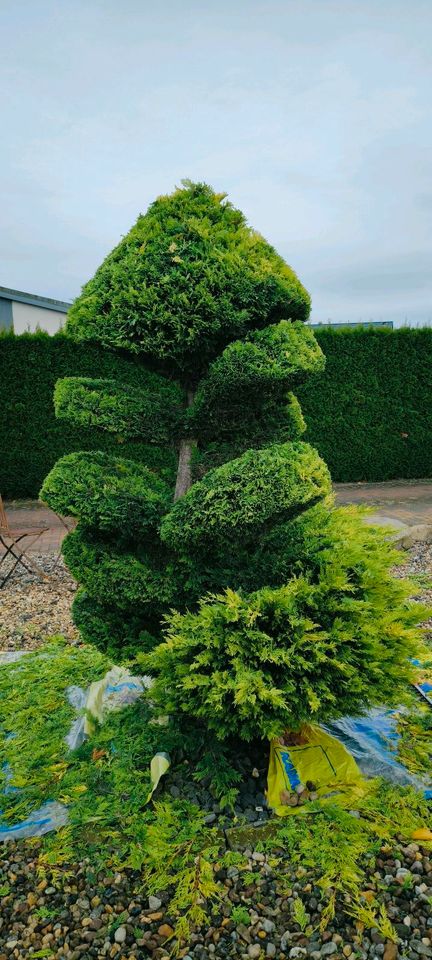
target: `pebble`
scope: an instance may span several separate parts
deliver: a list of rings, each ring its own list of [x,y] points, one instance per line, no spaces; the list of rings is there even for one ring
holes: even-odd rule
[[[397,945],[393,942],[388,942],[385,947],[384,954],[383,953],[384,960],[397,960],[398,953],[398,949]]]
[[[259,960],[261,953],[261,946],[258,944],[252,944],[248,946],[248,957],[252,960]]]
[[[338,952],[338,946],[334,941],[330,941],[324,944],[321,949],[320,952],[321,957],[326,957]]]
[[[157,911],[161,908],[162,904],[161,900],[155,896],[149,896],[148,901],[148,905],[150,910],[153,911]]]
[[[398,868],[396,874],[396,878],[398,881],[402,881],[402,882],[408,878],[411,877],[411,870],[410,870],[406,868]]]
[[[127,932],[126,927],[122,926],[121,926],[115,931],[114,935],[114,939],[116,943],[120,944],[124,943],[127,937]]]

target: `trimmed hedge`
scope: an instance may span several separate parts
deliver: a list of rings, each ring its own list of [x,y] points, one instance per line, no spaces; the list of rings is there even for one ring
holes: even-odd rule
[[[432,476],[432,329],[390,329],[357,328],[338,330],[323,328],[315,332],[327,359],[325,372],[311,376],[297,391],[308,428],[305,439],[314,444],[328,464],[335,481],[383,480]],[[173,482],[176,458],[153,444],[122,441],[96,428],[78,427],[54,417],[53,392],[57,378],[76,375],[115,378],[136,387],[141,385],[142,368],[133,356],[109,351],[95,344],[76,344],[61,334],[51,337],[42,333],[17,335],[0,334],[0,492],[7,498],[36,497],[46,475],[60,456],[76,450],[103,450],[158,467],[169,483]]]
[[[112,353],[104,347],[94,344],[77,344],[60,333],[52,337],[43,333],[15,335],[8,333],[0,335],[0,492],[4,498],[37,497],[43,481],[60,456],[78,450],[100,450],[143,462],[150,467],[156,467],[169,484],[173,484],[177,465],[175,453],[151,444],[124,441],[122,437],[108,434],[95,427],[79,427],[55,417],[53,400],[55,383],[61,377],[76,375],[112,378],[139,388],[142,382],[142,366],[134,357],[120,352]]]
[[[315,445],[328,466],[334,481],[383,481],[398,478],[422,478],[432,476],[432,328],[349,328],[339,331],[327,327],[315,332],[327,360],[325,371],[318,379],[313,376],[296,392],[308,427],[304,439]]]

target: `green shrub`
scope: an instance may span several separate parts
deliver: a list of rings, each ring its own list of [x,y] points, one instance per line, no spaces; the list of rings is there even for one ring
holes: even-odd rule
[[[319,329],[314,332],[326,357],[326,370],[310,377],[296,388],[307,424],[307,439],[327,462],[335,481],[378,481],[432,476],[432,419],[430,371],[432,363],[432,329]],[[153,443],[123,441],[125,433],[101,432],[95,427],[84,427],[55,417],[52,397],[56,380],[76,374],[114,379],[141,389],[142,366],[135,356],[105,350],[96,343],[75,343],[64,335],[26,334],[19,336],[0,333],[0,450],[0,490],[4,498],[37,497],[44,478],[58,458],[69,452],[98,448],[142,462],[162,473],[171,485],[176,469],[176,451],[174,445],[157,446]],[[262,404],[254,392],[245,399],[235,391],[229,402],[220,397],[216,409],[196,397],[190,430],[203,439],[194,455],[195,476],[199,478],[207,470],[236,457],[248,449],[299,438],[306,427],[297,402],[296,410],[289,399],[284,414],[275,392]]]
[[[247,342],[235,341],[210,365],[208,373],[199,384],[192,406],[188,412],[190,434],[199,439],[205,448],[209,441],[227,442],[230,438],[236,442],[250,440],[250,446],[260,446],[259,439],[266,443],[299,437],[305,428],[300,406],[289,388],[301,382],[312,371],[322,370],[324,363],[324,357],[310,330],[300,323],[281,322],[249,335]]]
[[[86,526],[112,532],[120,539],[131,539],[148,535],[149,531],[155,531],[163,515],[170,506],[170,488],[154,472],[139,464],[101,452],[80,452],[67,455],[59,460],[46,479],[41,490],[41,498],[49,502],[52,509],[61,515],[79,517]]]
[[[145,374],[140,363],[130,354],[105,350],[96,343],[77,344],[63,334],[50,335],[42,333],[15,335],[0,332],[0,451],[0,492],[4,498],[37,497],[43,480],[58,458],[73,451],[98,449],[141,462],[154,469],[172,485],[177,467],[175,444],[160,446],[137,439],[132,442],[119,435],[93,427],[83,427],[69,421],[55,417],[53,399],[54,387],[59,378],[76,374],[92,377],[96,369],[100,377],[111,379],[115,377],[118,382],[139,389],[145,380]]]
[[[164,566],[162,557],[140,551],[139,556],[113,543],[103,541],[80,524],[77,530],[67,535],[63,542],[62,550],[65,560],[73,575],[85,588],[88,594],[105,604],[113,603],[120,610],[126,611],[134,618],[137,611],[150,617],[158,616],[175,602],[176,596],[175,587]],[[124,622],[126,627],[126,616]]]
[[[225,737],[267,735],[314,717],[321,719],[377,702],[402,688],[410,674],[408,658],[415,650],[417,609],[406,602],[406,588],[388,575],[393,556],[379,531],[368,531],[354,512],[333,512],[329,469],[314,448],[298,439],[304,428],[300,407],[291,391],[309,374],[321,370],[324,359],[310,329],[298,322],[308,316],[309,297],[295,276],[266,242],[246,226],[243,215],[207,186],[190,184],[155,202],[98,270],[72,308],[65,332],[85,342],[95,339],[112,350],[121,347],[136,355],[141,377],[126,385],[69,379],[56,387],[58,412],[80,424],[91,422],[123,437],[138,434],[150,440],[149,424],[153,418],[158,453],[169,465],[173,447],[177,457],[177,476],[168,489],[144,469],[122,460],[74,455],[56,465],[44,484],[43,497],[55,508],[68,506],[81,522],[63,545],[64,558],[81,586],[73,611],[85,635],[102,649],[146,651],[161,638],[161,624],[171,615],[168,639],[148,658],[161,708],[180,712]],[[119,539],[118,528],[123,523],[131,533]]]
[[[179,432],[182,407],[182,394],[179,388],[154,374],[147,373],[143,378],[142,389],[105,379],[80,378],[76,377],[59,380],[54,391],[55,412],[57,417],[68,420],[72,420],[80,426],[89,427],[95,426],[120,435],[126,438],[137,438],[153,444],[165,443]]]
[[[240,392],[251,402],[254,392],[270,394],[276,393],[278,398],[291,387],[304,381],[311,372],[316,372],[324,368],[324,357],[310,328],[305,328],[300,322],[292,323],[284,320],[276,325],[272,325],[249,335],[246,341],[237,341],[227,346],[221,355],[211,364],[207,375],[201,382],[194,401],[194,412],[202,406],[214,415],[214,408],[225,402],[232,403]]]
[[[169,617],[166,640],[140,660],[144,669],[158,677],[151,696],[164,712],[192,717],[205,724],[221,741],[235,736],[245,740],[278,736],[285,730],[297,730],[312,719],[317,722],[351,713],[359,714],[373,705],[398,705],[406,696],[409,658],[419,652],[417,623],[423,609],[408,601],[409,585],[391,576],[390,567],[397,557],[382,540],[380,533],[349,511],[333,511],[328,547],[315,541],[315,576],[311,564],[307,573],[293,577],[282,587],[266,587],[247,596],[229,589],[224,594],[202,600],[198,612],[174,613]]]
[[[432,476],[432,410],[431,397],[432,329],[347,328],[339,330],[324,327],[315,331],[320,345],[326,357],[325,372],[301,385],[298,392],[308,427],[307,438],[319,451],[328,464],[335,481],[384,481],[396,478],[419,478]]]
[[[155,637],[142,629],[142,618],[138,614],[129,616],[126,621],[123,612],[114,605],[104,604],[90,596],[84,589],[80,587],[75,596],[72,607],[73,619],[84,641],[93,644],[99,649],[117,661],[127,660],[135,656],[137,650],[144,651],[151,648],[155,645]]]
[[[234,538],[236,542],[255,537],[270,524],[275,524],[295,515],[330,493],[331,483],[326,465],[309,445],[298,442],[275,445],[259,451],[250,450],[241,457],[209,472],[201,482],[195,484],[173,507],[163,520],[161,530],[162,540],[175,549],[176,545],[187,548],[203,541],[228,541]]]

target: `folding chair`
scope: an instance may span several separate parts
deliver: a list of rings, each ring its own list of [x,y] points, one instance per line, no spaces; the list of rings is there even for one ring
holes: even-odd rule
[[[10,527],[2,499],[0,494],[0,549],[4,547],[4,551],[0,556],[0,568],[8,558],[15,561],[4,575],[0,574],[0,590],[4,587],[14,571],[19,564],[29,572],[34,572],[42,579],[46,580],[50,579],[30,557],[27,552],[35,544],[42,534],[48,531],[50,527],[44,527],[14,530]]]

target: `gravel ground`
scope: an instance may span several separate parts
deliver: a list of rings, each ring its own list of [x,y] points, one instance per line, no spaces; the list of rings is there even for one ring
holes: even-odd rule
[[[61,634],[74,643],[79,642],[79,634],[71,622],[70,609],[76,585],[60,558],[56,564],[56,556],[52,554],[34,555],[34,560],[51,579],[45,581],[26,571],[21,567],[16,569],[9,581],[0,592],[0,650],[34,649],[41,645],[48,635]]]
[[[104,957],[126,960],[149,957],[168,957],[174,944],[166,940],[172,937],[175,920],[166,909],[164,896],[146,898],[137,875],[132,873],[96,874],[88,862],[83,862],[70,871],[62,870],[52,883],[50,877],[38,882],[36,874],[37,845],[28,850],[24,845],[10,843],[0,869],[2,904],[0,924],[0,960],[37,956],[73,960]],[[301,866],[294,869],[286,861],[283,892],[279,887],[265,854],[248,849],[249,869],[259,878],[248,886],[235,866],[220,871],[218,877],[227,891],[208,924],[194,933],[181,955],[195,960],[236,957],[246,960],[270,958],[294,960],[350,957],[396,959],[398,948],[375,931],[366,931],[340,909],[324,934],[317,931],[323,907],[322,890],[315,885],[313,873]],[[428,851],[413,843],[390,852],[386,846],[378,855],[364,893],[366,899],[376,893],[394,924],[400,938],[399,956],[414,959],[432,957],[432,918],[431,914],[432,864]],[[293,920],[293,904],[299,897],[302,901],[314,932],[307,936]],[[240,921],[232,911],[241,906],[245,912]]]
[[[255,878],[248,886],[236,866],[220,872],[219,879],[227,890],[206,927],[193,933],[181,955],[186,960],[238,957],[242,960],[294,960],[349,957],[417,960],[432,956],[432,852],[413,843],[390,851],[386,846],[368,866],[365,900],[375,897],[384,905],[400,939],[398,948],[375,930],[365,930],[340,908],[324,933],[319,933],[320,916],[325,902],[312,870],[285,862],[283,890],[274,875],[272,864],[256,847],[260,832],[256,830],[256,838],[244,852]],[[164,895],[147,899],[138,875],[128,870],[109,877],[106,872],[97,873],[88,860],[59,870],[41,881],[37,872],[39,840],[29,845],[24,842],[3,844],[0,861],[0,960],[46,957],[55,960],[85,960],[89,958],[161,958],[171,956],[174,918],[169,914]],[[75,585],[60,562],[56,578],[46,583],[24,573],[15,577],[0,594],[0,650],[32,649],[40,645],[47,634],[62,633],[73,642],[80,642],[69,616]],[[235,813],[251,824],[265,821],[269,817],[264,798],[266,767],[252,751],[245,761],[245,778]],[[173,798],[180,795],[200,803],[208,811],[207,822],[221,824],[218,807],[204,784],[192,784],[186,763],[165,778],[165,788]],[[432,573],[432,545],[418,545],[395,571],[398,576],[414,575],[421,578]],[[314,932],[307,936],[293,918],[293,904],[300,897]],[[419,587],[418,596],[432,604],[432,591],[426,582]],[[54,557],[37,558],[48,574],[52,569]],[[236,907],[247,911],[240,920],[230,915]]]
[[[418,590],[414,594],[415,598],[432,607],[432,544],[417,544],[415,548],[411,549],[409,552],[401,551],[401,558],[403,561],[394,571],[395,576],[402,578],[405,577],[412,577],[418,582]],[[424,623],[429,629],[432,635],[432,617]]]

